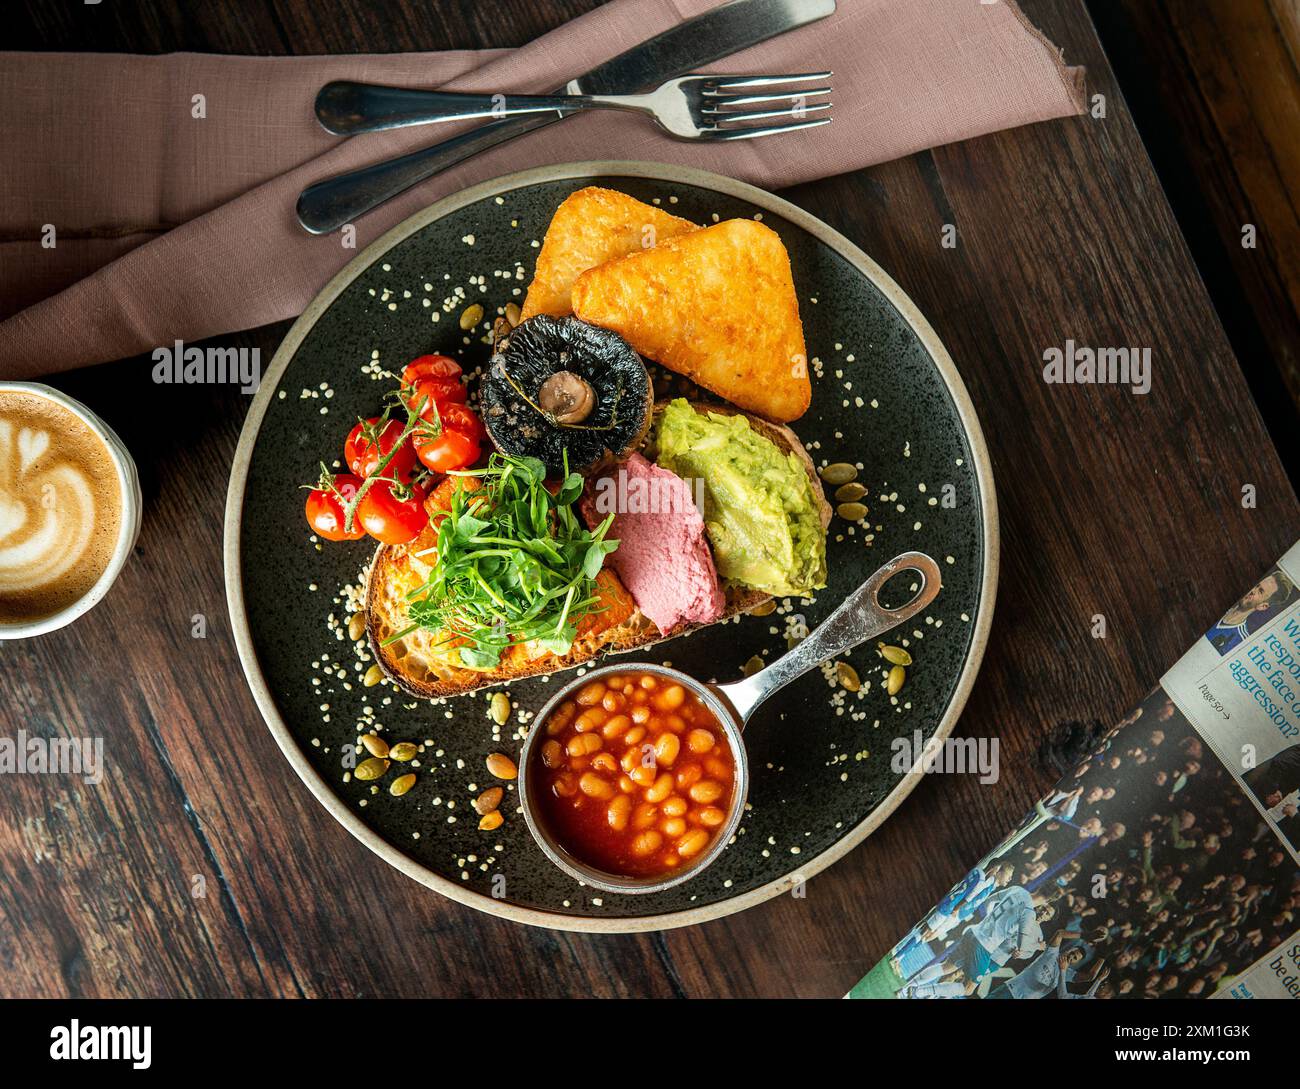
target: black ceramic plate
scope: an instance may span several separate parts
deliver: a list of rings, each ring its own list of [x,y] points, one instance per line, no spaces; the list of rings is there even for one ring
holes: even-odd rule
[[[854,245],[800,209],[758,189],[707,173],[651,164],[588,163],[542,168],[488,182],[441,201],[394,229],[346,266],[294,325],[274,359],[248,416],[235,461],[227,507],[225,554],[228,599],[243,665],[261,711],[290,762],[332,815],[380,855],[422,883],[469,906],[516,920],[559,928],[612,931],[656,929],[716,918],[776,895],[830,864],[876,828],[915,784],[919,772],[895,770],[894,738],[946,737],[963,705],[983,650],[993,603],[998,546],[993,488],[980,429],[958,373],[934,333],[897,286]],[[563,197],[589,183],[616,188],[702,224],[733,217],[757,217],[780,234],[789,250],[814,377],[812,408],[794,427],[818,463],[859,462],[870,513],[866,526],[831,522],[828,585],[813,603],[790,602],[766,618],[749,617],[651,648],[644,656],[707,678],[735,679],[752,655],[770,660],[785,652],[787,627],[800,618],[811,628],[883,561],[911,548],[939,560],[945,585],[932,609],[892,635],[915,659],[896,705],[885,693],[876,649],[863,646],[850,659],[865,683],[854,695],[814,671],[767,703],[745,732],[753,769],[748,811],[733,845],[700,877],[663,893],[620,897],[582,887],[551,865],[531,839],[511,793],[501,808],[507,821],[493,833],[480,831],[470,802],[491,782],[483,761],[494,750],[516,755],[529,712],[543,704],[554,683],[537,679],[510,684],[511,720],[498,728],[487,713],[491,691],[431,704],[361,682],[369,663],[345,636],[348,597],[371,553],[366,542],[314,545],[304,524],[302,485],[317,478],[319,461],[333,462],[354,419],[375,414],[390,383],[374,377],[428,351],[456,355],[469,373],[488,359],[485,329],[509,301],[521,302],[549,219]],[[388,739],[424,742],[415,789],[401,799],[344,775],[359,732],[379,723]],[[458,327],[463,308],[481,302],[488,320],[470,335]]]

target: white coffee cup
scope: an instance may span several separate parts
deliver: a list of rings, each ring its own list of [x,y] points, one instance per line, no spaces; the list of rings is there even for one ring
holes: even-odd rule
[[[120,488],[121,515],[116,546],[104,571],[92,587],[81,597],[60,611],[38,619],[18,622],[0,621],[0,640],[27,638],[56,630],[71,623],[89,610],[102,599],[116,580],[137,540],[141,525],[143,502],[136,465],[125,445],[113,430],[86,406],[57,390],[41,383],[0,381],[0,393],[21,392],[46,398],[77,416],[104,444],[113,463]]]

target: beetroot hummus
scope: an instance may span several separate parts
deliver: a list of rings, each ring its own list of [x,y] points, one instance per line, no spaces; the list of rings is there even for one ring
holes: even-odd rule
[[[665,635],[684,623],[707,623],[719,619],[724,612],[725,600],[705,533],[704,521],[685,480],[634,453],[625,464],[589,483],[581,504],[582,515],[592,528],[612,512],[615,517],[606,538],[619,540],[619,547],[606,560],[619,576],[642,611]]]

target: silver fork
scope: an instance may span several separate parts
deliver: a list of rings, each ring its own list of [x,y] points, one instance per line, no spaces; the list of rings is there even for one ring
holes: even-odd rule
[[[562,116],[591,109],[627,110],[651,117],[663,129],[678,139],[719,141],[756,138],[828,124],[831,102],[807,102],[831,93],[830,85],[796,90],[775,90],[786,85],[828,80],[832,72],[762,76],[689,76],[670,80],[649,93],[620,95],[515,95],[425,91],[337,80],[324,86],[316,98],[316,114],[323,127],[334,135],[349,135],[432,123],[533,114],[558,113]]]

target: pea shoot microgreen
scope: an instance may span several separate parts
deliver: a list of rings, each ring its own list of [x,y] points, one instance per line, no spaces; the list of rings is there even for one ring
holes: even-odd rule
[[[617,549],[618,541],[605,539],[614,516],[610,515],[594,530],[588,530],[574,508],[585,486],[582,475],[569,472],[566,458],[564,479],[554,491],[545,486],[546,468],[539,459],[493,453],[486,468],[448,474],[465,479],[437,528],[436,561],[427,582],[409,595],[412,627],[389,638],[390,643],[420,627],[445,634],[444,644],[459,640],[460,661],[469,668],[488,669],[498,666],[502,652],[512,645],[528,642],[558,656],[570,652],[580,620],[601,607],[595,581],[607,555]]]

